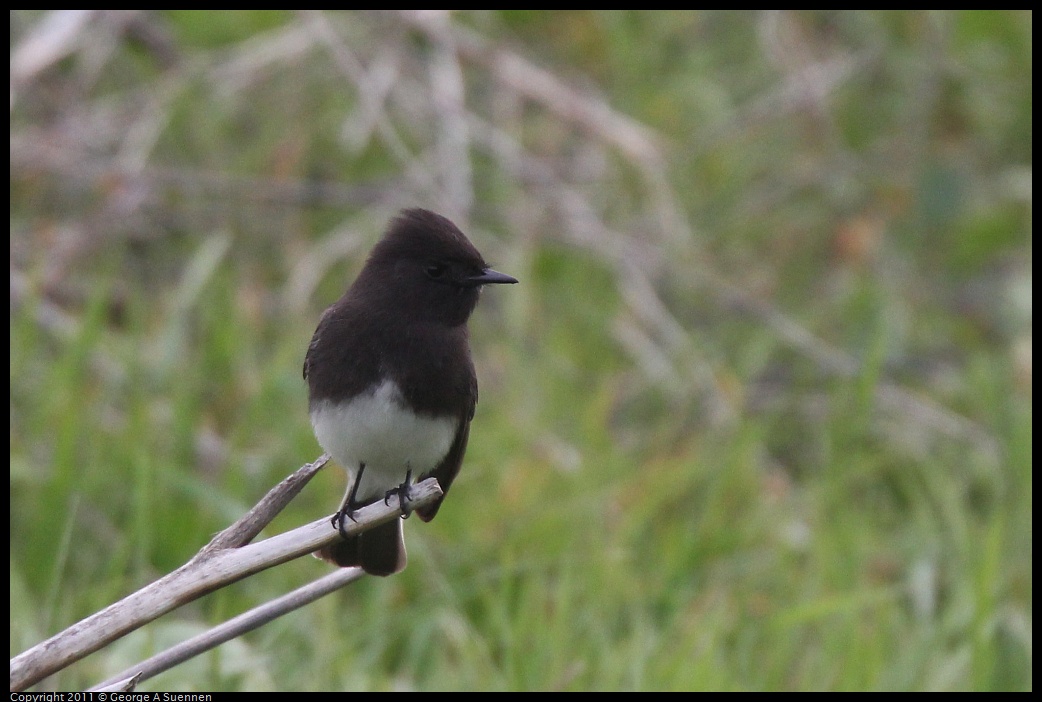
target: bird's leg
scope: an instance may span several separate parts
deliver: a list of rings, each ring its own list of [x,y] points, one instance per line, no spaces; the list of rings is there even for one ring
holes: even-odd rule
[[[333,516],[331,521],[332,525],[343,537],[347,536],[344,529],[344,516],[357,523],[354,514],[358,507],[362,506],[356,501],[356,497],[365,467],[364,461],[360,466],[356,478],[350,486],[339,509]]]
[[[412,472],[411,467],[407,469],[405,480],[400,485],[385,492],[385,506],[392,495],[398,495],[400,503],[400,508],[403,513],[402,518],[408,518],[412,512],[412,508],[407,505],[412,501],[411,492],[411,480]]]

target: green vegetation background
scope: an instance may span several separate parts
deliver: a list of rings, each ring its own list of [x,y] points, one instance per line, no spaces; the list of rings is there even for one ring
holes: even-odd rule
[[[482,393],[464,471],[435,522],[405,524],[411,564],[399,577],[365,580],[142,685],[144,689],[694,690],[1031,689],[1032,656],[1031,233],[1032,14],[1021,12],[460,12],[456,13],[98,12],[82,16],[18,10],[11,14],[11,655],[21,651],[180,565],[284,476],[319,454],[307,418],[301,358],[321,310],[343,292],[388,218],[401,206],[427,206],[458,218],[488,259],[522,284],[487,292],[471,326]],[[322,562],[307,558],[260,574],[178,610],[45,682],[39,689],[81,689],[150,654],[327,572]],[[332,512],[342,494],[343,473],[326,470],[267,532],[272,534]]]

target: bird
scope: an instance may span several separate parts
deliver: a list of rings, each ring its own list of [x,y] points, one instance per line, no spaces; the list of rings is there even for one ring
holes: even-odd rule
[[[345,536],[345,523],[359,507],[398,494],[406,518],[411,484],[430,477],[437,478],[444,495],[415,511],[425,523],[434,518],[462,465],[478,398],[478,385],[470,348],[467,323],[478,302],[480,291],[485,285],[518,283],[514,277],[493,270],[459,228],[449,219],[424,208],[404,209],[392,219],[358,275],[341,298],[323,312],[305,355],[303,375],[308,385],[310,419],[318,443],[349,475],[345,495],[331,522],[344,538],[316,552],[316,556],[340,567],[358,566],[371,575],[386,576],[401,572],[408,563],[400,518],[355,535]]]

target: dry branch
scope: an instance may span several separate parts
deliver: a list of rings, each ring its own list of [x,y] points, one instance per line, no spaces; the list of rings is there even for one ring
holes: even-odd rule
[[[341,538],[327,517],[290,531],[253,544],[247,543],[278,514],[329,459],[325,456],[304,466],[269,492],[249,513],[218,535],[187,563],[171,573],[11,659],[11,691],[22,690],[166,613],[213,591],[260,571],[310,553]],[[380,501],[356,511],[356,521],[346,525],[347,534],[358,533],[401,516],[398,498],[393,495],[386,505]],[[415,509],[439,497],[443,492],[435,479],[428,479],[414,486],[410,507]]]

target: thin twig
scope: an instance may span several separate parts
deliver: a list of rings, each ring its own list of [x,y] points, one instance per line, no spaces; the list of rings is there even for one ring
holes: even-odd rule
[[[264,529],[307,484],[310,480],[330,459],[329,454],[323,454],[319,459],[302,467],[274,487],[252,508],[242,517],[233,524],[215,536],[193,559],[206,558],[215,551],[230,548],[237,548],[250,542]]]
[[[234,525],[220,534],[187,563],[171,573],[11,659],[11,690],[22,690],[168,612],[215,590],[258,572],[317,550],[341,538],[327,517],[257,543],[227,548],[215,548],[214,543],[235,544],[258,530],[260,522],[272,519],[290,498],[285,493],[295,494],[317,471],[325,461],[320,459],[305,466],[266,495],[259,505]],[[392,495],[387,504],[380,500],[357,511],[356,520],[344,526],[347,535],[359,533],[402,515],[398,498]],[[436,480],[432,478],[416,484],[410,495],[412,508],[421,507],[443,494]]]
[[[196,656],[257,628],[277,618],[302,607],[361,578],[365,573],[359,568],[340,568],[335,571],[276,599],[254,608],[203,633],[168,649],[95,686],[91,691],[101,691],[117,686],[121,689],[126,689],[122,683],[132,677],[134,686]]]

